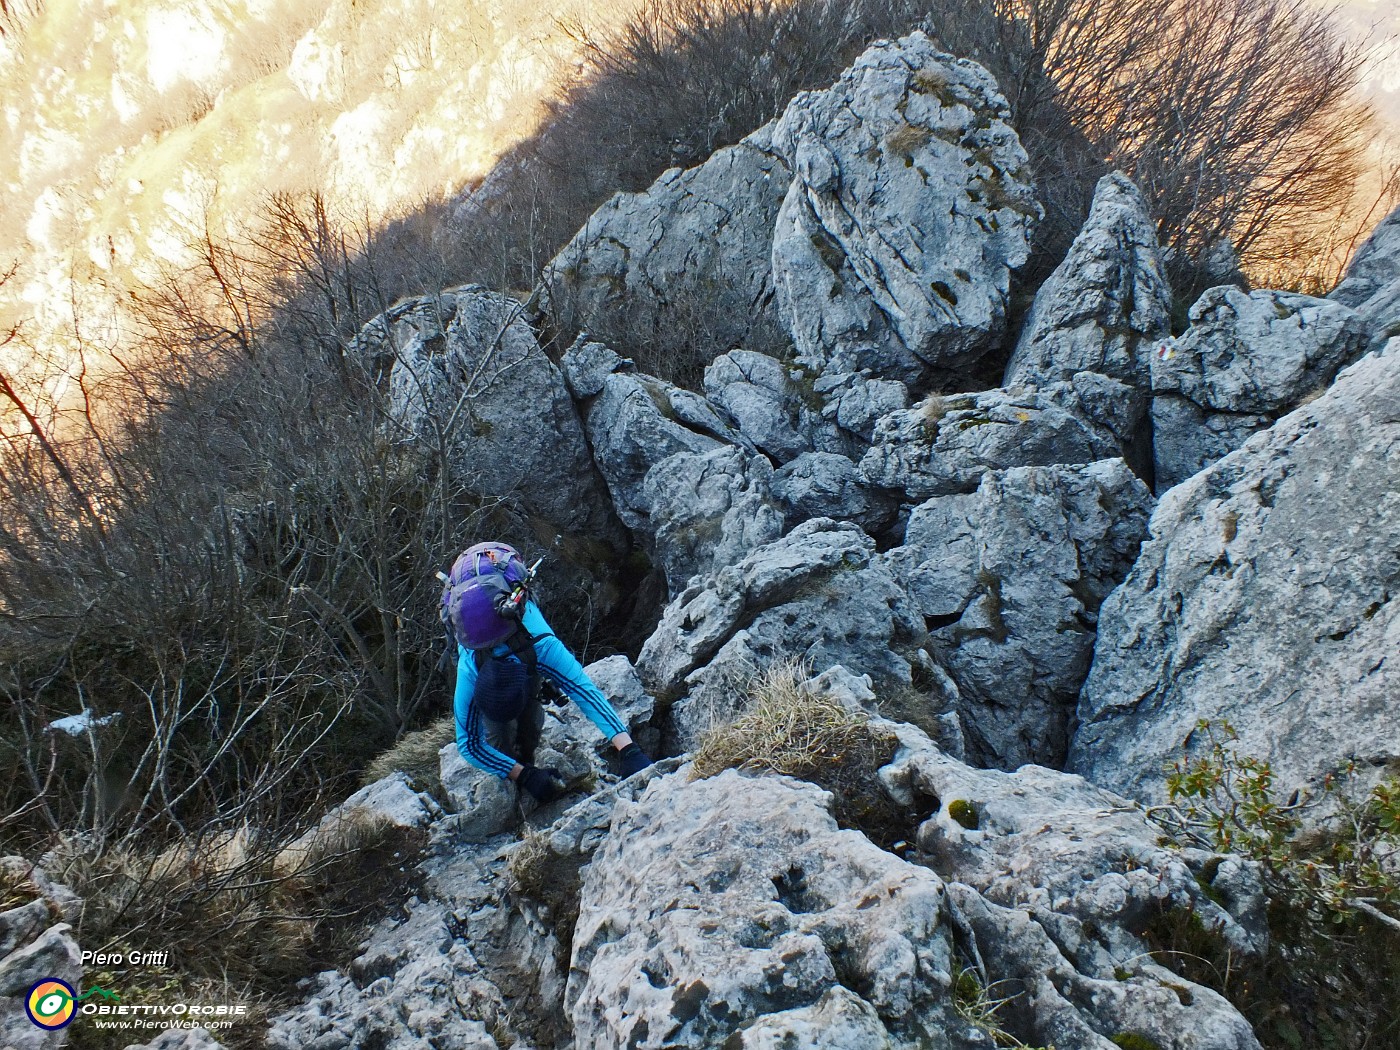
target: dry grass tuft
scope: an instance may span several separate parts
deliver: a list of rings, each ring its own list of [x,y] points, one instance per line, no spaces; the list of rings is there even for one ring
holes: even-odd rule
[[[798,687],[811,675],[800,661],[790,660],[773,664],[755,680],[749,691],[750,704],[736,720],[709,731],[693,759],[693,778],[711,777],[728,768],[778,773],[810,781],[833,793],[833,814],[841,827],[858,829],[886,849],[910,833],[910,815],[888,797],[878,779],[878,769],[892,759],[896,741],[871,729],[868,715],[848,709],[829,698],[805,692]]]
[[[366,768],[360,780],[361,786],[367,786],[398,771],[406,773],[416,790],[437,794],[441,786],[440,777],[439,754],[441,748],[452,741],[455,733],[453,716],[448,715],[423,729],[405,734],[392,748],[375,758]]]
[[[771,665],[749,688],[750,702],[743,714],[731,723],[715,728],[706,736],[693,761],[695,779],[712,776],[728,768],[759,769],[806,779],[860,749],[869,739],[866,716],[847,709],[832,699],[800,691],[799,686],[809,675],[799,662],[790,660]]]

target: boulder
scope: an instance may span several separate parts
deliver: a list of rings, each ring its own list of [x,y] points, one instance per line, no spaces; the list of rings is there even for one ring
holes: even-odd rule
[[[593,397],[602,391],[608,376],[618,372],[635,372],[635,366],[631,359],[623,358],[605,344],[590,340],[581,335],[562,357],[559,364],[566,384],[574,398],[581,401]]]
[[[885,556],[896,578],[905,586],[931,635],[930,653],[957,686],[957,706],[969,758],[979,764],[1012,769],[1029,762],[1060,766],[1067,755],[1069,720],[1089,667],[1100,603],[1127,574],[1145,537],[1151,494],[1119,458],[1081,466],[1023,467],[985,473],[976,493],[937,497],[913,509],[905,530],[905,544]]]
[[[679,452],[706,453],[727,443],[711,429],[700,428],[684,419],[673,401],[683,393],[679,388],[650,376],[618,372],[606,376],[601,390],[587,410],[586,428],[597,465],[606,482],[619,517],[628,528],[649,534],[649,504],[643,493],[643,483],[649,470],[662,460]]]
[[[1266,900],[1257,866],[1230,856],[1161,847],[1160,830],[1145,819],[1140,807],[1071,775],[1032,765],[1013,773],[974,769],[938,751],[914,727],[885,724],[900,740],[893,761],[881,770],[880,777],[894,798],[932,814],[918,826],[916,859],[945,879],[951,912],[960,922],[976,983],[1007,998],[997,1021],[1027,1044],[1085,1047],[1140,1046],[1253,1049],[1259,1046],[1249,1025],[1226,999],[1169,971],[1157,961],[1143,937],[1157,918],[1186,914],[1235,953],[1256,954],[1267,945]]]
[[[836,374],[871,369],[877,377],[918,384],[933,376],[957,376],[995,345],[1004,327],[1010,271],[1027,260],[1029,233],[1041,215],[1026,154],[1011,127],[1009,109],[991,76],[974,62],[940,53],[921,31],[894,41],[877,42],[829,89],[802,93],[792,100],[772,131],[773,149],[787,160],[794,176],[777,217],[773,241],[773,271],[778,307],[803,363],[818,372]]]
[[[580,422],[558,369],[546,356],[523,318],[523,305],[508,297],[473,286],[401,304],[366,327],[370,333],[385,333],[394,358],[388,381],[391,410],[407,431],[434,447],[445,441],[455,479],[470,490],[488,496],[516,495],[525,509],[560,531],[585,534],[607,542],[620,542],[620,532],[591,459]]]
[[[746,700],[747,684],[757,672],[779,660],[795,657],[824,668],[839,662],[855,674],[870,674],[878,686],[911,682],[910,663],[898,650],[911,648],[922,633],[909,611],[903,592],[875,557],[874,542],[855,525],[819,518],[804,522],[787,535],[750,553],[744,560],[707,577],[697,577],[666,607],[659,625],[644,645],[637,666],[643,680],[657,694],[679,699],[670,714],[678,749],[690,749],[708,728],[735,715]]]
[[[1111,377],[1145,394],[1150,388],[1149,361],[1152,345],[1170,335],[1172,296],[1166,277],[1154,224],[1140,191],[1123,173],[1115,172],[1100,179],[1087,221],[1063,261],[1037,293],[1005,373],[1004,386],[1040,386],[1071,379],[1076,373],[1088,371]]]
[[[1400,209],[1397,209],[1379,224],[1353,258],[1342,281],[1328,297],[1354,309],[1369,326],[1373,346],[1379,346],[1389,338],[1400,336]]]
[[[442,809],[430,795],[414,790],[407,774],[400,771],[366,786],[355,792],[340,804],[327,811],[315,827],[309,829],[281,851],[277,859],[279,870],[294,871],[318,860],[341,852],[362,833],[393,829],[404,831],[424,827],[442,816]]]
[[[1400,715],[1393,701],[1400,689],[1400,667],[1391,656],[1400,650],[1400,403],[1400,342],[1383,355],[1370,355],[1345,371],[1324,395],[1247,440],[1243,447],[1165,494],[1150,522],[1150,534],[1130,575],[1101,607],[1094,662],[1080,698],[1069,766],[1095,782],[1137,798],[1161,799],[1168,762],[1205,745],[1193,729],[1200,720],[1227,720],[1237,729],[1239,751],[1269,760],[1281,791],[1312,783],[1348,758],[1373,771],[1400,758]]]
[[[20,946],[0,957],[0,1045],[7,1050],[48,1050],[67,1044],[67,1030],[43,1030],[30,1021],[26,1013],[26,1000],[33,986],[45,979],[59,979],[77,990],[82,975],[81,954],[73,935],[73,928],[66,922],[44,922],[42,931]]]
[[[665,575],[670,597],[679,593],[692,576],[712,572],[741,560],[752,550],[779,537],[785,520],[770,490],[774,467],[763,455],[749,455],[735,446],[722,446],[703,453],[679,452],[660,461],[645,475],[641,496],[648,510],[648,528],[654,531],[655,562]]]
[[[823,421],[821,400],[812,388],[812,379],[800,368],[785,365],[775,358],[746,350],[734,350],[717,357],[704,372],[704,389],[707,400],[734,422],[735,426],[755,447],[781,464],[814,449],[835,453],[848,452],[849,443],[832,424]]]
[[[868,533],[878,535],[893,523],[898,503],[885,491],[871,484],[854,462],[847,457],[831,453],[813,452],[801,455],[774,472],[770,488],[774,497],[784,509],[788,522],[793,523],[817,517],[824,517],[855,523]]]
[[[875,427],[872,446],[860,462],[860,470],[873,484],[892,490],[910,502],[921,502],[935,496],[976,491],[985,472],[1023,466],[1088,463],[1120,455],[1120,444],[1112,431],[1083,412],[1070,384],[1058,384],[1046,390],[998,389],[972,394],[932,395],[918,406],[886,415]]]
[[[909,389],[902,381],[875,378],[865,373],[841,373],[823,374],[813,382],[813,393],[823,401],[822,418],[838,426],[841,434],[859,439],[854,446],[862,449],[870,443],[876,425],[885,415],[908,408],[909,402]],[[848,447],[837,451],[855,453]]]
[[[766,127],[688,170],[669,169],[642,193],[618,193],[603,205],[543,270],[537,294],[538,305],[561,331],[585,331],[600,341],[635,352],[688,331],[719,353],[738,346],[775,350],[785,343],[772,303],[771,246],[774,223],[791,177],[784,162],[771,151]]]
[[[880,850],[858,832],[837,830],[826,791],[786,777],[749,778],[733,770],[689,782],[689,768],[652,781],[634,801],[616,807],[609,832],[584,873],[565,1002],[577,1045],[596,1047],[942,1047],[957,1050],[1003,1046],[971,1006],[978,988],[1007,1001],[995,1022],[1028,1046],[1058,1045],[1111,1050],[1129,1033],[1156,1045],[1195,1049],[1258,1050],[1248,1024],[1222,998],[1159,967],[1135,932],[1150,910],[1193,910],[1245,948],[1261,921],[1257,874],[1228,858],[1205,854],[1185,860],[1155,845],[1155,832],[1129,804],[1063,774],[1038,769],[1020,780],[999,772],[980,774],[940,756],[915,729],[883,723],[885,731],[900,731],[901,748],[882,776],[913,811],[939,789],[984,800],[987,830],[977,832],[953,825],[967,840],[943,851],[936,831],[920,831],[919,864]],[[1193,862],[1239,896],[1222,907],[1197,882]],[[994,862],[1004,856],[1013,866],[1001,873]],[[1026,861],[1024,879],[1013,864]]]
[[[765,1015],[778,1015],[769,1025],[801,1025],[820,1012],[841,1015],[843,1024],[896,1048],[924,1045],[922,1033],[959,1030],[949,993],[953,958],[942,883],[932,872],[901,862],[856,832],[838,830],[827,809],[831,796],[812,785],[782,777],[753,782],[732,771],[691,783],[683,772],[654,781],[635,803],[619,806],[610,831],[585,872],[565,1003],[577,1045],[599,1048],[717,1048]],[[839,985],[860,990],[858,1003],[828,996]]]
[[[1262,290],[1250,293],[1229,285],[1208,289],[1190,310],[1191,328],[1180,338],[1163,342],[1151,359],[1155,461],[1159,492],[1178,483],[1240,444],[1243,439],[1331,382],[1338,370],[1361,355],[1367,345],[1367,327],[1356,313],[1340,303],[1288,292]]]

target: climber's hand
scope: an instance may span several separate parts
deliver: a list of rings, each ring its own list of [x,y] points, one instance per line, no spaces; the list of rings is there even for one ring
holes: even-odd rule
[[[652,759],[640,747],[634,740],[618,752],[622,763],[624,778],[634,775],[652,764]]]
[[[546,804],[554,800],[565,790],[566,786],[558,772],[551,768],[541,768],[526,764],[517,778],[518,785],[541,804]]]

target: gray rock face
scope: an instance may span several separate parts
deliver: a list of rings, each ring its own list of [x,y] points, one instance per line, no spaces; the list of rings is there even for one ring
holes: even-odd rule
[[[949,899],[975,945],[983,978],[996,986],[1021,990],[999,1016],[1026,1044],[1108,1048],[1123,1034],[1139,1034],[1149,1045],[1250,1050],[1258,1045],[1247,1022],[1219,994],[1183,980],[1157,963],[1139,936],[1155,912],[1188,911],[1239,953],[1255,953],[1266,944],[1265,899],[1255,865],[1197,850],[1171,851],[1157,845],[1159,833],[1137,807],[1074,776],[1030,765],[1014,773],[973,769],[937,751],[915,728],[886,723],[901,741],[893,761],[879,775],[895,798],[936,808],[918,830],[919,859],[946,880]]]
[[[623,358],[606,345],[580,336],[560,360],[560,367],[566,384],[574,397],[581,400],[595,396],[602,391],[608,376],[614,373],[635,371],[634,363],[629,359]]]
[[[1149,363],[1151,344],[1169,335],[1172,293],[1166,280],[1154,224],[1139,190],[1124,174],[1114,172],[1099,181],[1087,221],[1064,260],[1038,292],[1006,371],[1004,386],[1041,385],[1070,380],[1076,372],[1088,371],[1108,376],[1142,392],[1150,388]]]
[[[1104,597],[1128,574],[1143,539],[1152,502],[1150,493],[1119,458],[1081,466],[1025,467],[986,473],[976,494],[936,497],[911,512],[904,545],[886,555],[894,574],[906,587],[930,631],[932,655],[957,685],[959,712],[968,755],[978,763],[1012,769],[1030,761],[1055,766],[1065,761],[1068,723],[1092,657],[1097,614]]]
[[[786,536],[755,551],[738,564],[694,581],[668,605],[656,630],[644,645],[637,666],[644,682],[659,695],[683,696],[670,713],[678,748],[690,749],[709,726],[733,716],[745,697],[745,687],[756,672],[781,659],[795,657],[825,668],[838,662],[855,674],[869,674],[880,684],[911,681],[909,661],[895,650],[923,635],[902,592],[887,569],[874,558],[874,542],[854,525],[812,518]]]
[[[897,502],[886,493],[872,485],[849,458],[831,453],[813,452],[802,455],[775,471],[771,485],[772,494],[785,507],[788,520],[793,522],[818,517],[824,517],[856,523],[869,534],[879,534],[893,523]]]
[[[1383,344],[1388,338],[1400,336],[1400,209],[1397,209],[1379,224],[1351,262],[1343,280],[1328,297],[1354,309],[1370,327],[1374,345]]]
[[[882,778],[910,807],[935,796],[940,809],[919,831],[921,865],[877,849],[861,834],[838,830],[828,811],[831,796],[809,784],[781,777],[747,778],[731,770],[706,780],[686,782],[687,769],[652,782],[634,802],[617,807],[610,830],[585,873],[566,1002],[577,1045],[596,1047],[943,1047],[951,1050],[998,1045],[989,1032],[957,1012],[955,974],[986,987],[1017,990],[998,1018],[1028,1045],[1059,1045],[1111,1050],[1114,1037],[1133,1032],[1162,1046],[1257,1050],[1248,1025],[1227,1002],[1159,967],[1135,934],[1150,910],[1193,909],[1240,950],[1257,950],[1262,915],[1257,873],[1228,858],[1178,854],[1156,847],[1156,832],[1131,805],[1072,776],[1032,767],[1015,775],[972,770],[940,754],[912,727],[883,723],[902,743]],[[941,813],[955,799],[979,803],[984,827],[969,831]],[[1203,872],[1213,872],[1221,908],[1196,881]]]
[[[828,795],[811,785],[781,777],[755,783],[731,771],[691,784],[680,774],[653,782],[635,804],[621,807],[585,875],[566,1002],[577,1045],[604,1048],[672,1046],[709,1050],[763,1015],[776,1014],[768,1026],[803,1026],[821,1012],[840,1014],[843,1024],[897,1047],[921,1046],[921,1033],[958,1030],[948,993],[953,958],[941,882],[931,872],[901,862],[857,833],[839,831],[827,810]],[[826,996],[839,984],[863,988],[864,1008],[844,996],[836,1002]]]
[[[503,1050],[509,1047],[569,1045],[560,1006],[564,997],[563,952],[548,904],[533,898],[509,875],[508,864],[522,852],[534,851],[550,872],[578,870],[608,833],[616,800],[636,797],[652,779],[674,769],[675,761],[659,764],[578,804],[537,835],[522,842],[502,836],[479,844],[463,838],[451,818],[434,825],[432,842],[402,916],[387,917],[370,934],[345,972],[325,971],[314,978],[304,1003],[273,1018],[267,1044],[273,1050]]]
[[[879,377],[918,383],[932,372],[952,373],[975,361],[994,343],[1004,324],[1009,272],[1028,258],[1028,233],[1041,214],[1033,195],[1026,155],[1010,125],[1009,109],[990,75],[974,63],[939,53],[924,34],[917,32],[899,40],[875,43],[830,89],[797,95],[773,129],[773,148],[788,160],[794,176],[777,218],[773,242],[773,272],[778,304],[803,362],[824,373],[872,371]]]
[[[771,251],[773,225],[791,177],[784,163],[771,152],[765,128],[689,170],[670,169],[643,193],[618,193],[600,208],[543,271],[539,288],[539,303],[563,330],[584,331],[604,342],[633,349],[703,320],[704,331],[696,335],[712,343],[717,353],[741,345],[764,348],[778,344],[780,331],[772,304]]]
[[[933,395],[917,407],[888,414],[876,425],[872,446],[861,461],[860,470],[872,483],[904,494],[909,500],[922,501],[934,496],[975,491],[986,471],[1021,466],[1086,463],[1120,455],[1119,442],[1111,430],[1079,411],[1066,410],[1065,404],[1076,405],[1078,399],[1067,384],[1047,390],[993,390],[975,394]]]
[[[369,333],[380,333],[394,355],[388,384],[392,411],[408,430],[435,448],[440,434],[446,440],[457,479],[472,491],[488,495],[517,494],[525,507],[560,529],[582,532],[609,541],[620,535],[593,465],[577,414],[557,368],[550,362],[522,317],[523,306],[513,299],[471,286],[404,304],[367,326]]]
[[[1222,454],[1239,446],[1241,440],[1331,381],[1339,369],[1363,353],[1368,339],[1366,326],[1353,310],[1334,302],[1286,292],[1258,291],[1247,294],[1233,285],[1209,289],[1190,310],[1191,328],[1179,339],[1166,341],[1151,359],[1155,459],[1159,491],[1185,479]]]
[[[1282,789],[1310,782],[1352,755],[1365,766],[1400,758],[1400,735],[1394,698],[1400,690],[1400,668],[1391,655],[1400,650],[1400,353],[1398,342],[1383,356],[1370,356],[1345,371],[1327,393],[1162,497],[1134,570],[1101,608],[1095,659],[1078,704],[1080,725],[1071,747],[1070,767],[1106,787],[1141,798],[1162,797],[1165,763],[1180,755],[1199,719],[1228,719],[1240,733],[1239,750],[1269,759]]]
[[[66,888],[51,882],[41,870],[14,856],[0,857],[0,870],[17,885],[28,888],[31,899],[0,914],[0,1045],[9,1050],[50,1050],[67,1045],[68,1030],[43,1030],[30,1021],[24,1008],[30,989],[42,979],[57,978],[77,989],[82,975],[81,954],[73,935],[73,928],[67,921],[53,921],[58,917],[77,919],[81,901]]]
[[[846,452],[850,443],[832,425],[823,421],[820,402],[800,370],[786,366],[773,357],[744,350],[733,350],[716,358],[704,372],[704,388],[707,399],[732,420],[739,431],[760,450],[783,464],[814,448],[830,452]]]
[[[679,453],[704,453],[718,448],[724,443],[712,430],[706,431],[686,422],[672,401],[684,392],[663,381],[641,374],[615,373],[607,376],[595,401],[589,406],[586,420],[587,432],[599,470],[605,479],[619,517],[628,528],[649,533],[649,503],[643,492],[643,483],[649,470],[666,457]]]
[[[526,948],[530,939],[501,901],[505,895],[504,854],[500,843],[473,848],[455,840],[439,843],[438,856],[424,866],[427,878],[409,905],[405,920],[386,920],[372,932],[347,972],[326,971],[313,978],[304,1003],[273,1018],[266,1045],[275,1050],[370,1050],[419,1050],[430,1045],[458,1050],[500,1050],[487,1025],[504,1026],[510,1017],[499,981],[511,991],[529,985],[524,971],[534,961],[522,952],[517,965],[509,969],[491,966],[514,937]],[[470,929],[470,941],[456,935]]]
[[[1272,424],[1274,417],[1267,415],[1211,412],[1187,399],[1166,396],[1153,398],[1151,406],[1155,484],[1158,493],[1164,493],[1243,445],[1249,437]]]
[[[430,795],[414,790],[406,773],[397,772],[362,788],[326,813],[318,823],[283,849],[278,858],[278,866],[283,870],[294,870],[343,848],[345,831],[356,826],[407,829],[423,827],[442,816],[442,810]]]
[[[860,448],[869,444],[876,425],[887,414],[907,408],[909,404],[909,391],[905,384],[899,381],[873,378],[861,373],[829,373],[816,379],[813,385],[814,393],[823,399],[822,417],[838,426],[842,432],[860,438]],[[847,449],[839,449],[844,455]]]
[[[648,508],[648,526],[654,530],[656,561],[666,578],[671,597],[679,593],[694,575],[712,572],[743,559],[752,550],[779,537],[785,521],[771,493],[772,465],[763,455],[750,456],[735,446],[724,446],[702,453],[681,452],[665,458],[646,474],[641,495]]]

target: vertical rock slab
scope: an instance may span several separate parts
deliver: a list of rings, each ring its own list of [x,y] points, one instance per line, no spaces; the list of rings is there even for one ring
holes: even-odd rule
[[[1163,496],[1135,567],[1101,608],[1094,662],[1078,703],[1079,726],[1070,749],[1070,768],[1111,789],[1147,800],[1163,797],[1165,764],[1199,742],[1192,730],[1201,719],[1228,719],[1239,733],[1239,749],[1271,761],[1279,787],[1304,786],[1350,758],[1371,769],[1400,759],[1400,600],[1400,343],[1381,356],[1371,355],[1345,371],[1327,393],[1251,438],[1238,450]]]
[[[1077,373],[1086,371],[1100,373],[1145,393],[1150,385],[1149,360],[1152,344],[1169,335],[1172,297],[1166,278],[1154,224],[1139,189],[1124,175],[1117,171],[1100,179],[1088,218],[1064,260],[1040,288],[1005,373],[1004,386],[1041,385],[1070,380]]]
[[[517,495],[524,507],[556,528],[604,540],[620,540],[620,531],[592,462],[580,420],[558,369],[542,351],[518,301],[478,287],[465,287],[408,302],[370,322],[359,341],[366,351],[392,361],[389,377],[390,410],[408,432],[431,447],[446,446],[455,478],[470,490],[488,496]]]
[[[986,473],[975,495],[948,495],[931,500],[912,511],[904,545],[887,554],[888,561],[924,617],[931,636],[930,651],[958,687],[957,705],[969,757],[980,764],[1012,769],[1027,763],[1062,765],[1068,749],[1068,725],[1092,655],[1097,616],[1103,599],[1127,574],[1145,537],[1151,494],[1119,458],[1081,466],[1024,467]]]
[[[991,75],[975,63],[940,53],[922,32],[875,44],[829,89],[797,95],[773,129],[773,148],[787,160],[794,176],[777,218],[773,244],[773,272],[778,306],[803,363],[828,374],[870,372],[879,377],[915,384],[967,368],[995,344],[1004,327],[1009,273],[1028,258],[1028,237],[1042,210],[1034,199],[1026,154],[1010,125],[1010,112]]]
[[[1355,309],[1370,327],[1373,346],[1384,343],[1387,339],[1400,335],[1400,209],[1396,209],[1379,224],[1353,258],[1342,281],[1328,298]]]
[[[542,272],[536,301],[560,330],[585,332],[628,353],[674,339],[677,331],[692,329],[719,353],[738,346],[769,350],[785,343],[772,303],[771,248],[773,225],[791,177],[784,162],[771,151],[766,127],[689,170],[669,169],[642,193],[618,193],[602,206]]]
[[[766,457],[750,456],[736,446],[723,446],[703,453],[679,452],[661,461],[647,473],[643,483],[643,497],[648,506],[649,527],[653,529],[657,563],[666,577],[670,597],[679,593],[693,576],[713,572],[742,560],[754,549],[780,537],[785,519],[769,489],[774,471]]]

